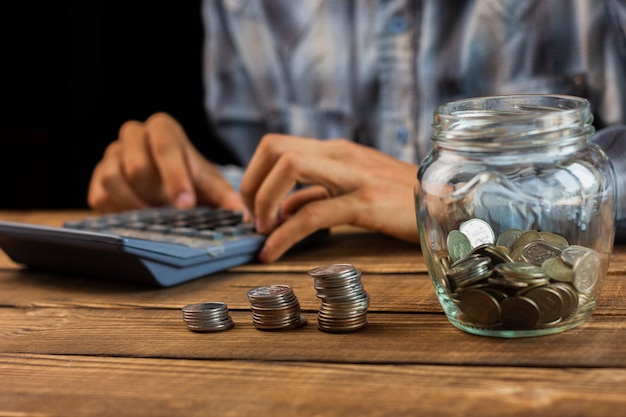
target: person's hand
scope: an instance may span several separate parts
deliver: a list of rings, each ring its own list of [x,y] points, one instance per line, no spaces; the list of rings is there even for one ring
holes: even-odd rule
[[[408,241],[417,243],[419,239],[416,223],[413,192],[418,166],[397,160],[374,149],[339,139],[326,141],[275,134],[265,135],[258,147],[244,175],[241,185],[241,192],[247,207],[253,213],[258,231],[269,235],[259,257],[260,261],[269,262],[277,259],[293,245],[314,231],[342,224],[360,226]],[[306,186],[291,193],[296,185]]]
[[[182,209],[190,208],[198,204],[204,204],[242,211],[245,207],[241,197],[222,176],[217,168],[203,157],[199,153],[189,141],[183,129],[177,121],[166,113],[156,113],[143,123],[138,121],[128,121],[120,128],[119,138],[108,146],[102,159],[94,169],[88,192],[88,203],[93,209],[103,212],[109,212],[172,204]]]

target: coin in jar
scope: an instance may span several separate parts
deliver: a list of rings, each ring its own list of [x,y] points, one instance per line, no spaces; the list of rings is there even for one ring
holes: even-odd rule
[[[500,304],[502,321],[504,325],[510,328],[521,329],[530,329],[536,326],[539,319],[540,313],[538,305],[532,300],[523,296],[515,296],[504,299]]]
[[[459,300],[460,308],[475,324],[482,325],[490,325],[498,323],[500,320],[500,305],[495,297],[487,292],[479,289],[471,289],[462,293]]]
[[[468,237],[464,234],[458,230],[453,230],[448,234],[447,241],[448,253],[453,263],[467,256],[471,251],[473,247]]]
[[[513,262],[511,258],[502,249],[502,248],[493,244],[482,244],[472,249],[469,255],[487,256],[491,261],[491,266],[494,266],[498,264],[503,263]]]
[[[521,253],[523,249],[526,245],[530,243],[538,240],[542,240],[541,234],[535,230],[528,230],[524,232],[520,236],[513,244],[511,250],[511,258],[517,261],[521,260]]]
[[[573,269],[569,266],[559,257],[546,259],[541,266],[546,272],[548,276],[552,279],[556,281],[563,282],[573,282],[574,276]]]
[[[523,233],[523,231],[519,229],[508,229],[501,233],[498,237],[496,241],[496,246],[503,246],[511,250],[514,243]]]
[[[559,257],[562,252],[559,248],[542,240],[537,240],[527,244],[522,248],[521,253],[522,259],[527,262],[534,265],[541,266],[546,259]]]
[[[561,249],[563,249],[569,246],[568,240],[563,236],[552,232],[544,231],[540,231],[539,233],[543,240]]]
[[[573,268],[574,276],[573,284],[578,291],[582,293],[588,293],[592,290],[596,283],[599,275],[601,262],[600,256],[594,251],[589,251],[577,260]]]
[[[563,308],[560,314],[562,318],[565,318],[575,311],[578,305],[578,294],[576,290],[570,285],[566,283],[556,282],[549,285],[561,294],[563,301]]]
[[[569,266],[574,267],[578,259],[580,258],[585,254],[591,250],[589,248],[578,245],[571,245],[563,250],[561,256],[562,260]]]
[[[459,231],[467,236],[473,248],[474,247],[488,243],[495,244],[495,233],[489,224],[483,220],[475,218],[463,222],[459,227]]]
[[[524,279],[545,278],[546,274],[544,270],[538,266],[522,262],[513,262],[509,263],[497,264],[495,268],[501,275]]]
[[[537,321],[540,323],[551,323],[561,318],[561,313],[563,309],[563,298],[560,292],[547,285],[532,288],[527,291],[522,293],[523,296],[528,298],[537,304],[539,311],[539,316]]]

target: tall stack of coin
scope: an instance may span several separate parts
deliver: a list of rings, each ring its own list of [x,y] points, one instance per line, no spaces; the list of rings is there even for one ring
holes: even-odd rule
[[[182,308],[183,318],[189,329],[196,332],[212,332],[226,330],[231,328],[235,325],[228,313],[227,304],[220,302],[204,302],[186,305]]]
[[[322,301],[318,314],[318,328],[322,331],[333,333],[345,333],[359,330],[367,325],[367,311],[369,304],[369,296],[361,283],[361,271],[350,264],[334,264],[316,268],[309,271],[309,276],[314,279],[314,287],[317,291],[317,295]]]
[[[253,315],[253,322],[256,328],[262,330],[283,330],[296,328],[306,324],[306,318],[301,316],[301,310],[299,302],[293,290],[289,285],[278,285],[263,286],[257,287],[248,291],[248,298],[250,302]]]
[[[489,224],[479,219],[470,219],[460,225],[459,230],[450,231],[447,241],[448,254],[439,258],[444,274],[439,282],[462,313],[459,319],[472,325],[485,328],[530,329],[548,328],[560,324],[585,308],[598,279],[601,260],[600,255],[590,248],[570,244],[563,236],[545,231],[509,229],[496,236]]]

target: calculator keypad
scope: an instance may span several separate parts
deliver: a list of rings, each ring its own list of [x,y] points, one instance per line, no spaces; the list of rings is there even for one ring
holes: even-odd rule
[[[255,233],[253,225],[243,221],[243,213],[235,211],[202,206],[187,210],[181,210],[171,207],[154,208],[102,215],[98,217],[64,223],[64,227],[74,229],[111,233],[119,236],[166,242],[178,243],[193,247],[203,246],[209,243],[218,244],[225,239],[237,238]]]

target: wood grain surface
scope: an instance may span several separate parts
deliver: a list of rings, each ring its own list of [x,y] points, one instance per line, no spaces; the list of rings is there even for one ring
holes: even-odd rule
[[[341,227],[316,246],[292,251],[275,264],[250,264],[170,288],[157,288],[88,277],[29,271],[0,254],[0,416],[404,416],[626,416],[626,247],[616,247],[596,310],[588,323],[560,334],[522,339],[499,339],[466,334],[449,324],[436,298],[419,247],[355,228]],[[313,267],[339,262],[353,264],[363,271],[362,281],[371,299],[366,329],[348,334],[328,334],[317,329],[316,322],[320,301],[306,272]],[[309,324],[290,331],[260,331],[253,325],[247,290],[268,284],[286,284],[292,286]],[[231,330],[213,333],[192,333],[182,320],[182,306],[201,301],[225,301],[236,325]],[[63,220],[84,217],[84,212],[0,212],[0,219],[60,226]]]

